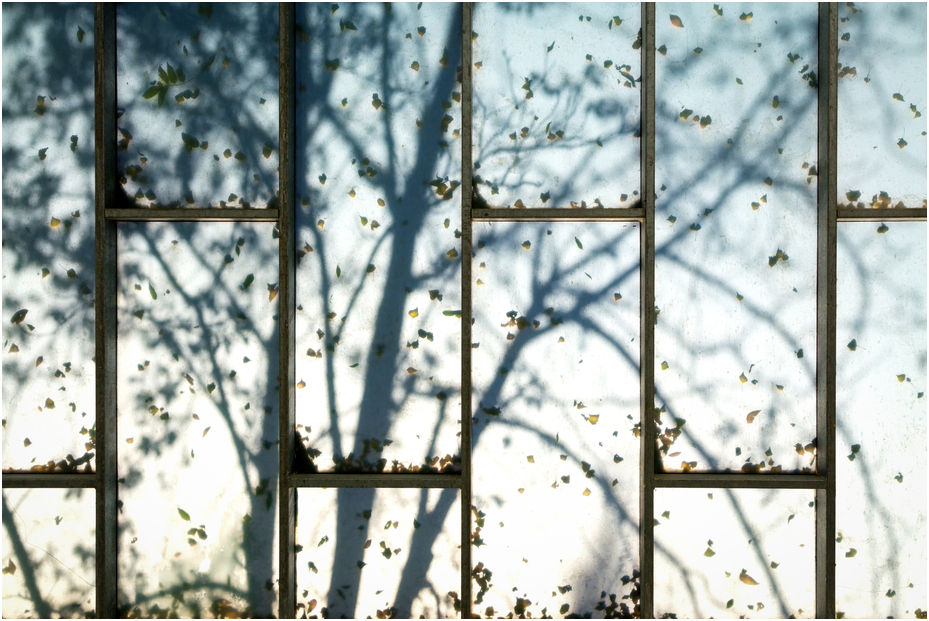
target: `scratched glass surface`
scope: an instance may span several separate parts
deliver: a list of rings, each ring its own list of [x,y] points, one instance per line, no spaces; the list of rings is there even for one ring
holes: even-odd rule
[[[814,494],[811,490],[707,489],[658,489],[655,493],[655,610],[657,619],[667,612],[685,618],[815,618],[814,586],[815,556],[815,523]]]
[[[927,7],[925,3],[839,3],[838,125],[838,197],[841,206],[859,208],[926,207],[927,191],[926,99],[927,85]]]
[[[456,78],[460,55],[460,6],[456,5],[306,4],[297,13],[297,198],[297,428],[310,460],[298,470],[451,472],[459,470],[460,366],[460,143],[461,87]]]
[[[719,470],[758,472],[802,470],[813,466],[815,397],[816,239],[817,5],[659,4],[656,9],[656,303],[656,406],[660,411],[659,433],[662,464],[668,471]]]
[[[186,617],[271,616],[277,606],[277,498],[279,458],[278,371],[278,240],[272,224],[218,223],[122,223],[118,225],[117,361],[119,511],[119,606],[123,615],[149,617],[168,614]]]
[[[276,206],[279,129],[279,12],[276,4],[194,3],[188,4],[124,4],[117,8],[117,164],[124,196],[121,207],[174,207],[258,208]]]
[[[474,425],[472,429],[474,510],[472,544],[475,609],[492,616],[594,614],[607,608],[619,615],[633,611],[636,604],[628,597],[636,587],[638,559],[639,439],[639,226],[616,223],[474,223],[473,294],[474,323],[472,348]]]
[[[477,206],[512,207],[619,208],[637,206],[639,186],[640,70],[640,5],[633,3],[559,4],[540,3],[512,4],[480,3],[473,6],[473,152]]]
[[[459,616],[457,600],[460,596],[460,492],[455,489],[433,490],[397,489],[299,489],[297,493],[296,578],[298,618],[420,618],[446,618]]]
[[[3,4],[2,223],[2,301],[4,312],[2,324],[2,469],[54,472],[92,471],[94,464],[94,285],[94,118],[93,7],[89,4]]]
[[[87,618],[93,616],[96,606],[95,587],[95,497],[93,489],[3,489],[2,614],[4,618]]]
[[[840,223],[838,227],[837,338],[837,428],[836,609],[850,618],[912,617],[917,609],[926,610],[927,582],[926,497],[926,423],[926,343],[927,223],[906,222],[880,223]]]

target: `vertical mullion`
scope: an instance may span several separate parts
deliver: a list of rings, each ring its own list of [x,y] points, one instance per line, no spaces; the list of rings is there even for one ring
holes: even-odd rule
[[[461,148],[462,181],[461,228],[461,295],[462,305],[461,330],[461,445],[462,480],[460,500],[461,506],[461,618],[472,618],[471,557],[472,452],[471,423],[472,307],[471,266],[472,254],[472,216],[471,212],[473,196],[472,167],[472,3],[466,1],[462,6],[462,28],[461,35],[462,57],[462,115]]]
[[[289,2],[280,2],[279,7],[279,152],[280,156],[278,209],[279,253],[279,430],[279,618],[294,618],[296,613],[295,556],[295,533],[296,491],[290,480],[293,453],[293,431],[295,427],[295,209],[294,195],[295,187],[295,143],[294,139],[295,121],[295,5]]]
[[[115,206],[117,184],[116,141],[116,14],[115,3],[96,3],[94,9],[95,131],[95,412],[96,431],[96,614],[98,618],[117,618],[117,466],[116,343],[117,339],[116,298],[116,222],[105,219],[105,209]]]
[[[641,51],[640,189],[641,201],[644,212],[640,232],[640,487],[639,533],[640,583],[640,618],[652,618],[654,614],[654,520],[655,456],[656,434],[653,419],[654,405],[655,249],[655,227],[654,223],[655,191],[655,3],[641,3],[642,46]]]
[[[819,21],[818,164],[819,168],[817,203],[818,216],[817,235],[817,365],[816,381],[817,401],[817,473],[827,479],[826,487],[816,491],[816,571],[815,582],[816,612],[818,618],[835,618],[835,542],[836,494],[836,326],[837,142],[837,91],[838,33],[837,2],[819,4]]]

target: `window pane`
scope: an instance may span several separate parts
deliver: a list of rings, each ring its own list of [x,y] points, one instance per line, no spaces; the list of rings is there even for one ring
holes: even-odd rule
[[[94,466],[94,237],[94,33],[92,4],[3,4],[3,157],[2,184],[3,274],[2,369],[3,419],[2,466],[4,470],[83,471]]]
[[[632,581],[638,564],[638,512],[639,484],[637,423],[639,419],[639,230],[637,225],[573,223],[475,223],[474,228],[473,340],[474,426],[473,486],[476,509],[474,519],[475,609],[494,616],[530,612],[532,616],[594,613],[606,607],[631,612],[637,602],[626,597],[636,588]],[[614,606],[601,591],[619,598]]]
[[[460,587],[460,498],[458,490],[368,489],[345,489],[337,490],[299,489],[298,495],[297,557],[297,616],[332,618],[372,617],[383,618],[444,618],[459,616],[456,601]]]
[[[632,207],[638,202],[639,169],[640,7],[635,3],[583,5],[571,4],[503,4],[483,3],[474,5],[473,60],[475,183],[480,196],[475,206],[512,207]]]
[[[711,618],[805,618],[815,617],[814,589],[815,581],[815,525],[814,492],[807,490],[658,489],[655,493],[655,610],[658,617],[668,612],[682,617]]]
[[[927,53],[927,8],[925,3],[842,3],[839,9],[838,159],[838,197],[842,206],[863,208],[872,207],[926,207],[927,187],[926,123]]]
[[[460,6],[454,5],[307,4],[300,7],[298,18],[298,177],[297,366],[297,426],[320,470],[351,471],[459,470],[460,352],[460,143],[460,87],[455,78],[460,55]]]
[[[3,489],[3,618],[86,618],[94,616],[95,604],[95,495],[93,489]]]
[[[925,223],[892,223],[888,226],[871,223],[840,223],[838,229],[837,416],[837,469],[836,608],[848,617],[910,617],[917,608],[926,609],[926,434],[926,337],[927,227]]]
[[[661,410],[662,460],[667,470],[791,471],[811,467],[815,429],[816,177],[817,79],[810,68],[817,68],[817,5],[759,5],[659,4],[656,10],[656,185],[656,404]]]
[[[187,617],[244,615],[269,616],[276,608],[277,551],[276,526],[279,420],[278,414],[277,239],[272,224],[212,223],[205,224],[125,223],[118,227],[118,444],[120,487],[120,606],[123,614],[153,616],[166,612]]]
[[[279,12],[276,4],[121,4],[117,11],[118,165],[128,205],[134,207],[275,207],[278,182],[279,98]]]

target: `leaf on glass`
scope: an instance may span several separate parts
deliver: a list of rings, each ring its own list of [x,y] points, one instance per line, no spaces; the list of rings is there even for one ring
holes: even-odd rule
[[[748,575],[744,568],[739,575],[739,580],[745,584],[751,586],[756,586],[759,584],[755,579]]]
[[[752,424],[755,419],[760,412],[760,410],[754,410],[756,411],[752,411],[747,415],[746,419],[747,423]]]
[[[676,15],[671,14],[670,17],[670,21],[672,25],[679,28],[683,28],[684,27],[681,18]]]
[[[182,519],[189,522],[191,519],[189,514],[185,511],[179,507],[177,507],[177,510],[181,519]]]

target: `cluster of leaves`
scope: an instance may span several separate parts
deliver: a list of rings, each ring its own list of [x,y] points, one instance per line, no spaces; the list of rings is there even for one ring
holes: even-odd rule
[[[174,68],[170,63],[166,63],[166,68],[159,66],[158,71],[159,79],[151,83],[149,87],[143,94],[143,99],[152,99],[157,97],[158,106],[163,106],[170,88],[176,86],[186,84],[187,80],[184,70],[181,66]],[[199,95],[199,89],[192,91],[187,89],[176,96],[177,103],[182,103],[187,99],[196,99]]]

